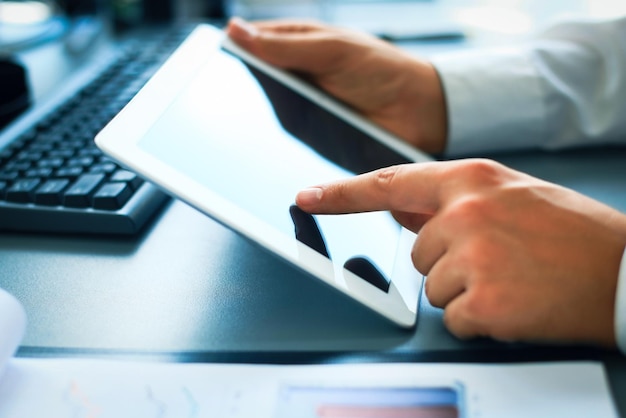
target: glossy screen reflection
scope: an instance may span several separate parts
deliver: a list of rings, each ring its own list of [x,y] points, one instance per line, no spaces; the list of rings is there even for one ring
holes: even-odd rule
[[[380,144],[355,128],[261,73],[248,67],[236,58],[223,51],[216,51],[193,76],[164,113],[139,142],[140,147],[249,213],[286,235],[294,239],[298,228],[294,225],[293,206],[296,193],[305,187],[391,164],[406,162],[404,158]],[[387,279],[391,277],[400,227],[388,213],[367,213],[363,214],[315,216],[314,222],[319,229],[328,255],[339,270],[349,259],[360,256],[371,260]]]

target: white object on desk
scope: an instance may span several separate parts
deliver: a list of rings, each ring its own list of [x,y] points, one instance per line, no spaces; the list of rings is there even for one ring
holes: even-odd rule
[[[15,352],[24,334],[26,325],[26,317],[24,309],[18,301],[11,295],[0,288],[0,376],[2,371],[2,367],[6,362]]]

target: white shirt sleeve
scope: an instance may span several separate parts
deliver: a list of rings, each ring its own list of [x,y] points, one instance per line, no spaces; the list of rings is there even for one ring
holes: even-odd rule
[[[626,248],[622,259],[618,278],[615,307],[615,333],[618,347],[623,354],[626,354]]]
[[[446,96],[449,120],[448,155],[454,155],[526,148],[558,149],[569,146],[626,143],[626,17],[618,19],[599,21],[581,21],[556,24],[525,44],[505,49],[479,49],[434,57],[432,61],[439,73]]]

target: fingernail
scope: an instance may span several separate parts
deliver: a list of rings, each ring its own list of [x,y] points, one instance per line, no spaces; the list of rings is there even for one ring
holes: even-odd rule
[[[252,39],[258,35],[258,31],[257,28],[243,19],[238,17],[234,17],[232,20],[242,31],[248,39]]]
[[[306,205],[313,205],[318,203],[321,199],[323,192],[321,188],[308,188],[300,191],[297,195],[296,199],[296,203]]]

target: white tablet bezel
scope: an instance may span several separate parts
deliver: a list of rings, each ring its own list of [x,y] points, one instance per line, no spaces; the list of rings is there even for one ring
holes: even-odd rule
[[[412,268],[410,260],[410,248],[415,236],[405,229],[402,233],[402,253],[398,253],[391,284],[387,294],[344,268],[340,273],[329,259],[292,237],[287,236],[254,215],[208,189],[197,181],[156,158],[137,145],[149,129],[167,110],[168,106],[213,54],[223,54],[222,46],[262,71],[414,161],[431,161],[430,157],[417,151],[326,95],[285,72],[270,66],[247,54],[229,41],[219,29],[204,24],[198,26],[185,41],[133,99],[96,137],[96,143],[105,153],[178,198],[321,280],[332,287],[347,295],[401,327],[408,328],[415,326],[422,282],[422,276]]]

